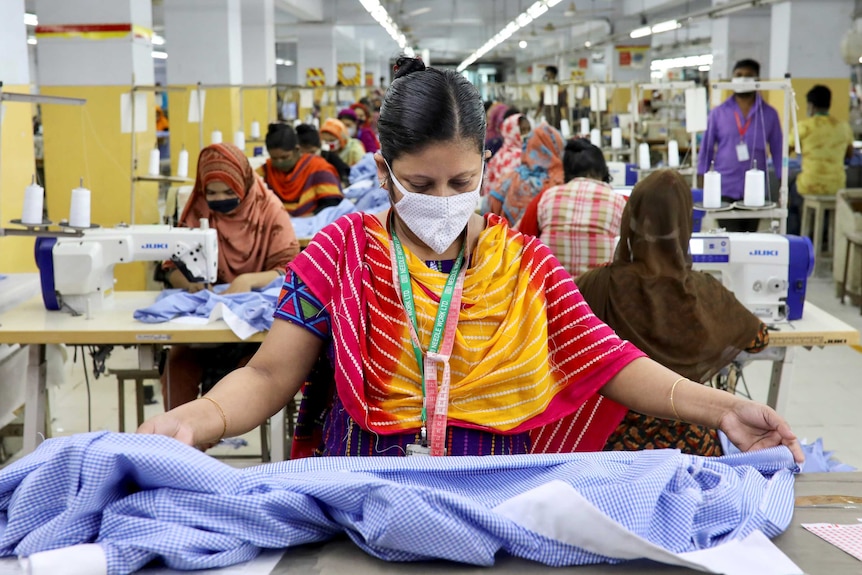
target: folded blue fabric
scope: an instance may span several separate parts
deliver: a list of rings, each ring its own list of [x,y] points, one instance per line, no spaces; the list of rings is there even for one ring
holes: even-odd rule
[[[325,208],[315,215],[306,217],[295,217],[291,219],[295,234],[299,238],[309,238],[314,236],[318,232],[342,216],[357,211],[353,202],[348,199],[344,199],[336,206]]]
[[[364,180],[373,180],[375,186],[379,186],[379,182],[376,163],[373,153],[366,153],[357,163],[352,166],[349,177],[349,181],[351,185]]]
[[[809,443],[804,439],[799,442],[805,457],[805,461],[801,469],[801,473],[846,472],[852,472],[858,470],[854,467],[843,463],[834,456],[835,451],[824,451],[822,438],[818,438],[814,443]],[[724,433],[720,431],[718,432],[723,451],[727,455],[737,454],[741,452],[736,446],[732,444]]]
[[[105,549],[109,574],[131,573],[160,556],[169,567],[188,570],[227,566],[252,559],[263,548],[277,549],[326,540],[344,532],[367,553],[392,562],[443,559],[478,565],[492,565],[498,551],[554,566],[603,562],[609,559],[534,533],[495,510],[495,506],[556,479],[573,487],[595,507],[636,534],[672,552],[692,551],[739,539],[759,529],[772,538],[788,527],[793,511],[793,459],[785,447],[714,459],[683,455],[677,451],[611,452],[537,456],[313,458],[240,469],[231,468],[196,450],[165,437],[100,432],[47,440],[32,454],[0,471],[0,556],[22,555],[95,541]]]
[[[225,285],[215,286],[213,290],[203,290],[193,293],[175,289],[163,291],[153,305],[134,311],[133,318],[145,323],[162,323],[180,316],[208,317],[217,303],[222,303],[247,323],[260,331],[268,331],[272,325],[272,318],[283,281],[283,277],[277,277],[264,288],[250,292],[233,294],[221,294],[229,286]]]

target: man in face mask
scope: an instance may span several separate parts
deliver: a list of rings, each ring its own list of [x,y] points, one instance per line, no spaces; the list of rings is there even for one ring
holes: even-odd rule
[[[781,127],[777,111],[765,102],[754,86],[760,76],[760,65],[756,60],[744,59],[734,65],[732,82],[739,86],[727,100],[710,112],[698,164],[699,181],[702,188],[702,175],[712,167],[722,175],[722,200],[728,204],[740,201],[744,198],[745,173],[756,165],[757,169],[766,171],[768,182],[767,144],[774,167],[782,166],[783,143]],[[757,231],[759,219],[740,220],[719,220],[717,224],[729,231]],[[771,199],[767,193],[767,203]]]
[[[259,173],[269,187],[282,201],[285,208],[291,216],[310,216],[329,206],[338,205],[342,199],[340,175],[332,165],[319,155],[310,153],[303,153],[297,133],[289,124],[270,124],[266,138],[266,144],[270,159],[260,168]],[[317,133],[313,126],[307,126],[316,135]],[[318,136],[315,148],[319,148],[320,144]],[[303,127],[304,133],[309,131]]]

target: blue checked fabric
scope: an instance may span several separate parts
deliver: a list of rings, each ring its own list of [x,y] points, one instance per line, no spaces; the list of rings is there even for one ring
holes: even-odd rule
[[[227,566],[252,559],[264,548],[282,548],[325,540],[344,532],[368,554],[390,561],[441,559],[488,566],[499,551],[553,566],[595,563],[610,560],[527,530],[494,511],[495,505],[553,480],[566,481],[603,512],[637,534],[673,552],[691,551],[742,538],[758,528],[772,538],[788,527],[793,512],[793,473],[797,470],[786,448],[712,459],[683,455],[675,451],[613,452],[546,455],[432,458],[313,458],[242,469],[232,468],[169,438],[101,432],[48,440],[34,453],[0,472],[0,556],[24,555],[94,541],[104,546],[109,574],[132,573],[160,556],[170,568],[189,570]]]

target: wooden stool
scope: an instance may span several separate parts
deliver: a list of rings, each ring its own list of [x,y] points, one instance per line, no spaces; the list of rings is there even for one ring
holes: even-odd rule
[[[812,236],[812,227],[809,216],[809,211],[814,219],[813,228],[813,236],[812,240],[814,249],[815,259],[822,255],[822,243],[824,218],[828,216],[830,238],[834,238],[836,206],[836,195],[801,195],[803,199],[803,205],[801,217],[801,236]],[[830,240],[827,246],[827,253],[831,255],[833,251]]]
[[[126,431],[125,424],[125,401],[124,390],[126,380],[134,380],[135,384],[136,398],[136,408],[137,424],[138,428],[143,422],[144,418],[144,380],[159,380],[160,375],[157,369],[148,370],[136,369],[109,369],[108,373],[117,377],[118,387],[118,397],[119,431],[122,432]]]
[[[841,303],[844,304],[848,291],[848,274],[850,254],[854,246],[862,247],[862,232],[846,232],[845,234],[847,245],[847,250],[845,256],[845,260],[842,286]],[[862,315],[862,306],[860,306],[860,315]]]

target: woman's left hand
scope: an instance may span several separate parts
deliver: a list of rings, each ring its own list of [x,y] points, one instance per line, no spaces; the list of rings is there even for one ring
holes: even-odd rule
[[[227,289],[222,292],[222,294],[248,293],[254,288],[254,279],[248,274],[241,274],[232,281]]]
[[[768,406],[752,401],[739,399],[731,410],[724,414],[719,423],[719,428],[727,435],[731,442],[744,452],[784,445],[790,449],[796,462],[800,464],[804,463],[804,454],[795,434],[791,430],[789,424]]]

